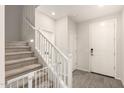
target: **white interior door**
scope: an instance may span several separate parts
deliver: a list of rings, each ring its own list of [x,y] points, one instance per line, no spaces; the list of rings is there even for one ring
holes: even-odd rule
[[[115,50],[115,23],[116,23],[115,19],[110,19],[112,20],[108,20],[100,22],[93,23],[91,26],[91,51],[90,49],[91,57],[91,71],[94,72],[110,76],[114,77],[115,59],[115,54],[114,56]]]

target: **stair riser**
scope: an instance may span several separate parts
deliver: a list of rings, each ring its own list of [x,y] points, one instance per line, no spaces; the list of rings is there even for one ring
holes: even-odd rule
[[[21,45],[28,45],[28,43],[24,42],[15,42],[17,43],[14,42],[12,43],[6,43],[6,45],[14,45],[12,46]]]
[[[27,43],[10,43],[6,44],[6,46],[27,46],[29,44]]]
[[[9,48],[5,50],[7,51],[5,52],[18,52],[29,51],[32,49],[28,48],[12,48],[14,49]]]
[[[6,71],[14,69],[19,68],[33,64],[38,62],[38,60],[36,59],[32,60],[30,60],[17,63],[16,64],[6,65],[5,71],[6,69]]]
[[[11,55],[6,55],[5,59],[7,60],[5,61],[9,60],[13,60],[22,58],[31,57],[35,54],[31,53],[25,53],[27,54],[23,54]]]
[[[6,80],[7,80],[20,76],[31,72],[39,69],[43,67],[41,66],[37,67],[35,67],[31,69],[30,69],[20,72],[17,71],[17,73],[11,73],[4,75],[6,76]]]

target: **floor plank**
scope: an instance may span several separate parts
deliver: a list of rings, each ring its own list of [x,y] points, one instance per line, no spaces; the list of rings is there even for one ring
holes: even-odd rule
[[[94,73],[84,72],[86,71],[75,70],[73,73],[73,88],[123,88],[123,86],[120,80],[115,79],[111,77],[106,77],[108,76],[101,75]]]

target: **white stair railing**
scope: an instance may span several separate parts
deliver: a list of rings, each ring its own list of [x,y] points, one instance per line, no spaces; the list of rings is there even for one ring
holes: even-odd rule
[[[50,68],[51,71],[56,78],[54,79],[58,79],[53,81],[56,83],[55,85],[60,84],[60,87],[72,87],[72,63],[71,56],[70,54],[69,58],[58,49],[60,48],[58,48],[52,43],[43,35],[41,31],[43,30],[37,30],[30,22],[27,18],[24,18],[24,19],[27,24],[27,26],[28,26],[34,30],[35,32],[35,48],[37,51],[41,56],[45,63],[47,64],[48,68]]]
[[[53,73],[49,71],[51,70],[48,69],[48,67],[44,67],[44,68],[31,72],[24,75],[22,75],[13,79],[7,81],[6,87],[9,88],[59,88],[60,87],[59,83],[57,86],[56,84],[53,80],[55,79],[58,80],[54,77],[50,77],[53,76]],[[55,81],[57,82],[59,81]]]

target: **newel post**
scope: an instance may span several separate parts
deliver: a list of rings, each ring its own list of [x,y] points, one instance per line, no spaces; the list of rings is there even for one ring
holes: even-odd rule
[[[72,68],[73,64],[72,66],[73,59],[72,54],[69,54],[68,69],[68,87],[71,88],[72,88]]]

